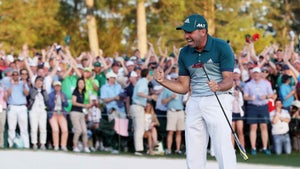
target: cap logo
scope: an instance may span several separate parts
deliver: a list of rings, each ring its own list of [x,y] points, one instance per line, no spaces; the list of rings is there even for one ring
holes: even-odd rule
[[[188,18],[183,22],[186,23],[190,23],[189,18]]]
[[[198,28],[205,28],[205,24],[201,24],[199,23],[195,26]]]

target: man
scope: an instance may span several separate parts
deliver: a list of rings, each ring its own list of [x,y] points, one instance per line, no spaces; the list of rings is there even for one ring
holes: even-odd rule
[[[287,154],[291,154],[292,149],[290,137],[289,132],[289,123],[291,119],[290,115],[288,111],[284,109],[282,109],[283,106],[281,100],[279,99],[278,98],[275,102],[275,107],[277,108],[270,113],[270,119],[272,124],[272,128],[273,144],[275,153],[278,155],[282,154],[282,148],[284,148],[284,152]]]
[[[106,79],[105,74],[106,70],[103,70],[102,67],[101,63],[97,61],[93,64],[94,68],[93,70],[95,74],[95,79],[97,80],[99,84],[99,88],[100,88],[106,83]],[[98,94],[99,95],[101,95],[99,91]]]
[[[269,99],[273,97],[273,93],[270,82],[267,81],[263,79],[262,80],[261,71],[259,67],[255,67],[252,71],[253,75],[252,74],[252,79],[250,82],[246,83],[244,93],[244,99],[249,102],[248,103],[246,107],[247,117],[247,122],[250,126],[250,137],[251,149],[252,147],[251,153],[252,155],[256,155],[256,143],[257,133],[256,135],[258,125],[258,123],[260,127],[263,149],[263,153],[270,156],[271,152],[267,149],[268,137],[268,128],[267,124],[269,123],[268,100]]]
[[[149,95],[149,91],[148,84],[152,77],[149,72],[149,69],[143,69],[141,72],[141,79],[139,79],[134,88],[132,99],[132,104],[130,107],[130,116],[132,117],[134,132],[134,139],[135,155],[143,155],[144,153],[143,139],[144,131],[145,111],[144,113],[147,102],[147,99],[151,99],[149,100],[155,99],[155,95]]]
[[[122,101],[126,98],[122,98],[123,89],[122,89],[121,85],[116,82],[116,79],[117,75],[111,71],[106,74],[107,82],[104,86],[101,87],[101,98],[106,105],[106,110],[108,115],[109,121],[113,120],[117,114],[117,118],[126,118],[125,107],[124,101]]]
[[[204,169],[206,165],[206,159],[207,147],[209,136],[211,137],[217,161],[220,169],[232,169],[236,168],[236,159],[234,150],[231,141],[231,131],[225,118],[218,102],[214,94],[215,91],[226,113],[229,120],[231,121],[232,102],[232,97],[229,93],[233,84],[232,73],[234,66],[234,56],[230,46],[225,41],[209,36],[207,23],[204,17],[198,14],[194,14],[186,18],[183,25],[175,29],[184,31],[184,37],[189,45],[181,49],[178,60],[179,72],[179,78],[175,81],[167,80],[163,71],[161,68],[157,68],[155,72],[154,77],[159,83],[168,88],[174,92],[184,94],[191,90],[191,96],[186,105],[186,118],[185,133],[187,152],[186,151],[188,169]],[[210,82],[204,73],[203,66],[200,62],[204,64],[207,74],[211,80]]]
[[[183,95],[181,94],[177,94],[165,88],[162,93],[162,104],[166,105],[168,109],[167,114],[167,125],[166,130],[168,131],[167,140],[167,146],[166,155],[168,155],[172,153],[172,147],[173,137],[174,131],[176,134],[176,148],[175,153],[179,155],[183,154],[182,153],[180,149],[181,145],[182,131],[184,131],[184,126],[185,114],[183,108],[184,108],[183,101]],[[174,73],[173,72],[170,76],[171,80],[175,80],[178,78],[178,74]]]
[[[16,131],[17,123],[20,129],[20,135],[22,138],[24,142],[24,146],[25,148],[29,148],[29,144],[28,123],[28,117],[26,103],[27,105],[27,100],[26,98],[29,94],[29,88],[27,84],[22,81],[19,80],[19,73],[17,70],[13,70],[12,73],[12,78],[10,83],[7,89],[8,103],[8,111],[7,115],[8,127],[8,132],[9,140],[8,138],[9,147],[13,147],[13,141],[16,136]]]

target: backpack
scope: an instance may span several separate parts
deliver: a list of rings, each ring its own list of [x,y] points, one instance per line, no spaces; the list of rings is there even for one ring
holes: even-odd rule
[[[290,120],[289,125],[290,132],[292,136],[300,135],[300,119],[295,118],[291,118],[291,122]]]

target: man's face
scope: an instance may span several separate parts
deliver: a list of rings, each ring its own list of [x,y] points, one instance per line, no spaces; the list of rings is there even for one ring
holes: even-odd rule
[[[17,72],[13,72],[12,74],[12,78],[14,81],[18,81],[19,77],[19,74]]]
[[[95,67],[94,68],[94,72],[97,73],[101,72],[101,67],[97,66]]]
[[[206,34],[206,30],[204,29],[200,29],[202,30],[196,30],[192,32],[187,32],[185,31],[184,33],[184,37],[187,41],[189,46],[193,48],[195,48],[201,46],[201,45],[205,39]]]

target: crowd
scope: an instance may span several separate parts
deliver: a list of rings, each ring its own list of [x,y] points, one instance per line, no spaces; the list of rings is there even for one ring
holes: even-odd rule
[[[162,142],[166,155],[173,154],[183,154],[184,148],[185,112],[185,103],[189,98],[189,94],[177,94],[163,87],[153,79],[153,71],[160,66],[165,72],[166,78],[175,81],[178,77],[178,68],[177,63],[180,50],[174,47],[170,56],[167,50],[162,51],[159,39],[157,44],[158,55],[150,42],[148,52],[144,57],[140,56],[139,50],[135,50],[130,58],[127,53],[120,55],[116,52],[114,57],[104,57],[101,49],[98,55],[84,51],[78,57],[74,57],[71,53],[68,46],[54,44],[40,51],[30,49],[25,43],[18,54],[10,53],[0,48],[0,69],[1,73],[0,98],[0,147],[4,149],[6,141],[9,148],[16,146],[16,140],[20,135],[24,148],[41,149],[41,150],[50,149],[66,151],[82,152],[98,151],[98,150],[115,152],[132,150],[136,155],[142,155],[146,153],[153,155]],[[285,153],[290,154],[293,149],[300,150],[299,112],[300,108],[300,75],[300,55],[294,51],[294,40],[284,48],[276,44],[269,45],[258,55],[255,50],[253,41],[247,42],[240,53],[236,52],[234,75],[234,86],[232,90],[232,125],[237,134],[242,145],[251,148],[251,154],[256,156],[258,145],[265,155],[270,155],[272,151],[277,154]],[[246,145],[245,134],[245,127],[249,127],[249,137],[250,145]],[[258,127],[260,132],[261,144],[257,144]],[[8,132],[8,139],[4,141],[4,134],[6,127]]]

